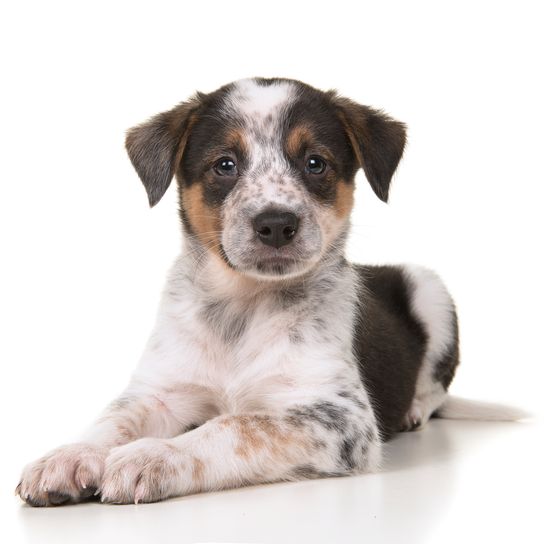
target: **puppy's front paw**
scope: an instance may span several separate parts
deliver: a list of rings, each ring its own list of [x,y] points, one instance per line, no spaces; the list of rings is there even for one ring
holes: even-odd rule
[[[100,491],[102,502],[119,504],[153,502],[181,494],[181,485],[186,467],[186,463],[180,450],[166,440],[154,438],[143,438],[126,445],[112,449],[106,460],[106,466]]]
[[[78,502],[94,495],[100,485],[108,449],[85,443],[77,443],[59,447],[36,461],[27,465],[23,471],[21,480],[16,489],[16,493],[25,501],[32,506],[56,506],[61,504]]]

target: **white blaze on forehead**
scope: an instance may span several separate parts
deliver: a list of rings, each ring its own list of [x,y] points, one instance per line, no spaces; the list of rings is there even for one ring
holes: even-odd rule
[[[227,107],[235,112],[240,113],[251,118],[255,116],[264,117],[279,112],[283,106],[293,99],[295,90],[294,85],[290,82],[281,81],[266,85],[261,85],[253,79],[244,79],[235,83],[232,90],[227,98]]]
[[[248,154],[248,161],[245,168],[242,182],[238,191],[253,196],[257,192],[264,208],[273,205],[287,205],[287,190],[293,195],[297,191],[289,175],[289,164],[285,157],[281,139],[282,132],[281,127],[287,106],[296,100],[296,86],[290,81],[279,81],[269,84],[261,85],[253,79],[245,79],[235,82],[225,101],[225,112],[242,123]],[[282,186],[272,180],[282,179]]]

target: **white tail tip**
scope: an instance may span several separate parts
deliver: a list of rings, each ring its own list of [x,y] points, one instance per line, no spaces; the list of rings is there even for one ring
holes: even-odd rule
[[[434,414],[435,417],[447,419],[477,420],[488,421],[517,421],[531,417],[530,414],[518,408],[499,404],[485,402],[466,399],[448,395],[442,405],[438,408]]]

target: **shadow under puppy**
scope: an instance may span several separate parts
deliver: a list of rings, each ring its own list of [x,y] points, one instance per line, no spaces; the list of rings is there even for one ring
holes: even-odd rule
[[[179,495],[259,483],[374,471],[379,467],[382,442],[398,431],[418,428],[433,414],[455,416],[446,393],[458,362],[458,337],[455,307],[441,280],[430,270],[411,266],[359,266],[346,262],[344,250],[353,200],[355,174],[361,166],[376,195],[386,202],[392,176],[402,156],[405,140],[405,125],[371,108],[293,80],[256,78],[231,83],[209,94],[201,94],[127,132],[127,152],[154,206],[176,176],[185,247],[168,276],[154,331],[127,388],[76,443],[62,446],[25,468],[17,492],[29,505],[46,506],[80,501],[98,493],[104,503],[152,502]]]

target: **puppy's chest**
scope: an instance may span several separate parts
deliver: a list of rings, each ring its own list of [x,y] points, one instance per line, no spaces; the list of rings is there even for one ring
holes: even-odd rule
[[[192,384],[207,392],[207,401],[221,412],[265,409],[273,405],[295,402],[325,387],[330,387],[352,371],[352,338],[353,298],[349,275],[330,279],[328,274],[323,282],[313,285],[308,282],[279,291],[250,295],[242,292],[233,297],[212,296],[209,292],[183,280],[172,283],[166,293],[155,335],[150,344],[150,355],[141,366],[141,373],[169,386],[173,384]]]
[[[318,355],[319,347],[315,345],[315,325],[320,322],[312,312],[306,301],[279,300],[275,298],[249,304],[243,301],[209,301],[201,305],[194,323],[198,336],[201,352],[198,363],[192,366],[192,374],[195,381],[214,390],[222,411],[232,411],[263,408],[270,399],[294,397],[316,380],[316,372],[328,376],[333,366],[332,361],[318,369],[308,367],[304,360]]]
[[[200,305],[195,325],[198,329],[208,348],[206,365],[219,367],[224,366],[231,376],[238,371],[245,372],[257,365],[263,374],[282,362],[279,353],[286,354],[296,346],[292,345],[297,342],[309,328],[307,312],[301,307],[294,311],[283,307],[274,300],[253,301],[217,300],[208,301]]]

